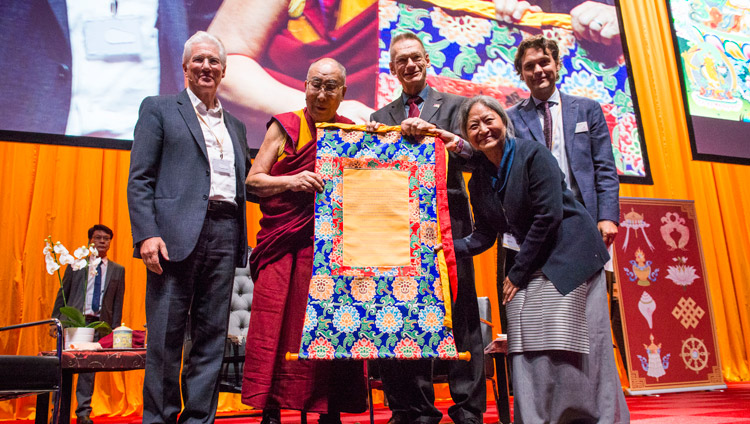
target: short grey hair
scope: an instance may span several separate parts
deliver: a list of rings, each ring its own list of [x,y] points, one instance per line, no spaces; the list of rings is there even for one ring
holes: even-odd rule
[[[484,95],[479,95],[465,100],[461,105],[459,109],[459,125],[464,137],[468,139],[467,131],[468,117],[472,107],[479,103],[489,108],[498,114],[506,128],[506,137],[515,138],[514,126],[507,113],[499,101],[492,97]]]
[[[391,58],[391,62],[393,61],[394,47],[399,42],[406,40],[413,40],[418,42],[422,48],[422,50],[426,55],[426,50],[424,44],[420,38],[413,32],[407,30],[403,30],[392,35],[389,47],[389,55]]]
[[[226,69],[227,54],[224,46],[220,39],[210,33],[203,31],[198,31],[185,42],[184,46],[182,63],[183,65],[187,64],[191,57],[193,45],[197,43],[208,43],[217,46],[219,51],[219,58],[223,68]]]

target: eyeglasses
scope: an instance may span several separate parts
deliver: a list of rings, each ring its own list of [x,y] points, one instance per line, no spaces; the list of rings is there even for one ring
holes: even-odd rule
[[[417,53],[410,56],[400,56],[395,59],[394,62],[397,67],[403,67],[407,65],[410,59],[414,64],[419,65],[425,62],[425,56],[421,54]]]
[[[95,236],[91,239],[98,241],[110,241],[111,239],[111,237],[109,236]]]
[[[314,78],[307,81],[308,85],[312,88],[314,92],[318,92],[322,90],[327,94],[332,94],[342,86],[337,82],[332,80],[324,81],[318,78]]]

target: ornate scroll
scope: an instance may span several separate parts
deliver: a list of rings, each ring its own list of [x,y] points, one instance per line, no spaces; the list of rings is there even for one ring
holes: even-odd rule
[[[315,197],[315,221],[314,263],[299,359],[363,359],[386,358],[411,359],[428,358],[459,359],[450,325],[450,294],[448,272],[452,249],[445,186],[445,151],[441,141],[428,136],[418,145],[401,140],[400,132],[372,133],[356,130],[329,127],[318,129],[316,170],[325,180],[325,190]],[[442,241],[444,249],[436,253],[433,248]]]

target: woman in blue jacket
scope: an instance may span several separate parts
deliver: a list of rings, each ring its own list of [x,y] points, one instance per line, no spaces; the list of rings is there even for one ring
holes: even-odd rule
[[[482,153],[468,185],[476,224],[472,234],[454,242],[457,256],[477,255],[491,247],[499,234],[504,234],[505,244],[518,251],[513,265],[503,283],[502,300],[508,316],[508,340],[514,391],[514,414],[516,423],[614,423],[629,422],[629,415],[614,361],[603,267],[609,256],[594,221],[565,185],[564,177],[551,153],[541,143],[514,138],[511,123],[499,102],[487,96],[479,96],[465,101],[460,110],[461,128],[474,149]],[[453,140],[456,136],[443,130],[436,130],[444,140]]]

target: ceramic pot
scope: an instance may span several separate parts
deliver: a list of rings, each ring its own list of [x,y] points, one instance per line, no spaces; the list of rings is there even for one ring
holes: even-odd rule
[[[113,331],[113,348],[132,348],[132,329],[127,327],[123,324],[119,327],[115,328]]]
[[[79,343],[86,342],[90,343],[94,341],[95,328],[77,327],[69,327],[64,329],[64,341],[65,339],[64,348],[69,350],[71,343]]]

